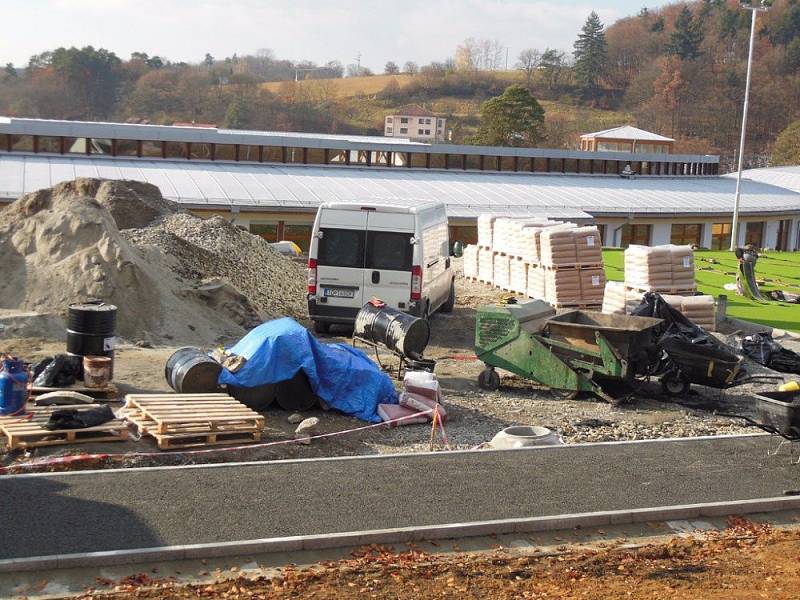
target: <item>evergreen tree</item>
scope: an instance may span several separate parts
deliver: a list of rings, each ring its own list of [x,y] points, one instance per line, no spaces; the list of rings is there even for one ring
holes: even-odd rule
[[[502,95],[489,99],[481,105],[481,123],[476,135],[471,138],[469,142],[482,145],[530,147],[534,146],[543,139],[544,115],[544,110],[538,102],[525,87],[517,84],[507,87]]]
[[[684,5],[681,11],[678,15],[674,23],[675,30],[670,36],[670,40],[666,49],[668,54],[675,55],[684,60],[693,60],[698,58],[702,53],[700,47],[704,37],[704,34],[701,20],[694,17],[688,6]]]
[[[599,80],[603,75],[606,67],[607,55],[607,44],[603,24],[594,10],[589,16],[580,33],[574,45],[575,73],[577,84],[585,96],[594,96],[597,92]]]

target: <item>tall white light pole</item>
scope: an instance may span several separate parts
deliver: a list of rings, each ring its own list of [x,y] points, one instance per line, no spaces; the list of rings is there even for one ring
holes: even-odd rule
[[[759,5],[754,5],[748,2],[742,4],[742,8],[751,10],[752,14],[748,60],[741,133],[738,160],[738,168],[734,207],[731,230],[731,239],[730,250],[735,251],[738,245],[738,220],[742,175],[744,159],[744,153],[747,121],[749,105],[749,97],[751,82],[753,55],[757,15],[758,11],[767,11],[772,2],[768,0],[762,0]]]

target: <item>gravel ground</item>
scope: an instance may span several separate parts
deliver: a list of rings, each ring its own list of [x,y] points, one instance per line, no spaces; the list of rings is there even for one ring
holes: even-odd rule
[[[432,338],[425,355],[437,359],[437,374],[441,382],[449,418],[445,426],[451,449],[468,449],[484,446],[500,429],[515,425],[541,425],[557,430],[567,443],[715,435],[756,432],[753,428],[744,426],[743,421],[714,415],[713,411],[746,414],[751,413],[752,393],[759,389],[772,389],[780,382],[748,385],[724,392],[695,386],[679,403],[663,396],[657,382],[646,383],[631,400],[621,405],[612,405],[589,396],[571,400],[555,400],[549,392],[515,376],[504,374],[500,388],[494,392],[480,390],[476,379],[483,367],[473,354],[475,307],[497,300],[504,293],[459,277],[457,281],[457,307],[451,315],[437,314],[431,320]],[[391,429],[371,428],[317,441],[307,446],[289,444],[196,456],[157,452],[157,457],[136,458],[125,464],[182,464],[203,461],[251,460],[427,451],[430,447],[430,426],[417,425]],[[143,348],[124,346],[118,356],[117,381],[123,393],[167,391],[163,376],[163,364],[174,349],[170,347]],[[155,451],[155,447],[147,438],[137,443],[95,444],[37,449],[29,457],[71,453],[76,448],[89,452],[114,452]],[[288,414],[276,407],[266,412],[266,424],[263,441],[272,442],[292,439],[295,426],[287,422]],[[38,340],[4,340],[4,350],[31,359],[58,351],[62,344]],[[320,418],[320,433],[340,432],[366,427],[364,422],[331,412],[313,410],[306,415]],[[28,459],[16,452],[0,459],[5,464]],[[381,352],[380,361],[388,366],[397,366],[393,356]],[[350,341],[342,332],[335,332],[325,340]],[[796,341],[781,340],[789,349],[800,350]],[[441,438],[437,436],[436,449],[444,448]]]

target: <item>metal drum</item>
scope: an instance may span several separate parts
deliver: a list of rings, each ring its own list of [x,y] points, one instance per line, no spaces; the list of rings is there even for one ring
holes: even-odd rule
[[[367,302],[356,316],[354,335],[371,342],[384,345],[391,350],[405,357],[420,359],[429,341],[430,335],[430,329],[427,321],[388,306],[379,307]]]
[[[210,358],[205,352],[198,348],[190,347],[185,347],[176,351],[168,360],[165,366],[165,377],[167,382],[176,393],[214,393],[220,391],[218,380],[222,367],[219,363]]]
[[[113,365],[117,306],[97,300],[69,305],[67,323],[67,353],[76,356],[103,356],[111,359],[111,374],[113,378]]]

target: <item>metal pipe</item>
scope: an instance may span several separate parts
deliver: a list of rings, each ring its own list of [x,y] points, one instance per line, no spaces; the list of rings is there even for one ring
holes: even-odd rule
[[[739,150],[737,180],[736,186],[734,208],[732,220],[730,250],[735,251],[737,247],[738,237],[738,224],[741,186],[744,157],[744,152],[747,120],[749,105],[749,96],[751,84],[753,51],[754,47],[757,12],[766,9],[754,7],[748,7],[752,14],[746,83],[743,111],[741,134]]]

